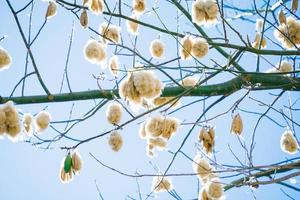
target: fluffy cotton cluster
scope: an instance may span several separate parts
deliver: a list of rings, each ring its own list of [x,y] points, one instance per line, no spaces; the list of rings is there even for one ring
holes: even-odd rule
[[[108,122],[114,125],[119,124],[121,120],[122,116],[122,108],[120,104],[116,103],[113,103],[109,104],[106,111],[106,115]]]
[[[120,37],[120,32],[121,28],[117,26],[104,22],[100,25],[99,29],[99,33],[104,36],[103,37],[104,42],[108,42],[119,43],[121,36]]]
[[[199,195],[198,200],[209,200],[213,199],[214,200],[218,200],[222,198],[223,194],[223,187],[219,180],[219,179],[216,174],[213,173],[213,168],[206,160],[202,158],[198,155],[197,154],[193,161],[193,169],[194,171],[197,175],[203,186],[199,193]]]
[[[204,38],[194,38],[192,41],[192,45],[191,54],[195,57],[199,59],[202,58],[207,55],[209,48],[209,46],[207,42]]]
[[[295,44],[296,45],[299,45],[300,43],[300,22],[296,20],[292,17],[288,17],[285,24],[283,23],[279,25],[278,29],[277,29],[274,31],[274,35],[277,40],[281,42],[282,46],[285,48],[293,48]]]
[[[96,40],[91,39],[89,40],[88,40],[84,48],[84,55],[85,59],[93,64],[101,64],[106,58],[106,46],[102,43],[96,41]]]
[[[139,71],[134,71],[130,72],[127,78],[120,83],[119,91],[120,97],[124,99],[124,100],[128,100],[132,105],[141,105],[143,99],[146,99],[150,101],[160,95],[163,88],[163,84],[156,76],[153,71],[145,70],[141,70]]]
[[[83,4],[84,6],[88,6],[89,7],[89,11],[90,9],[94,14],[98,15],[102,13],[104,9],[104,4],[103,0],[84,0]]]
[[[181,44],[180,53],[181,59],[186,60],[190,58],[191,58],[191,54],[193,42],[192,41],[192,37],[187,35],[186,37],[185,35],[185,37],[181,39]]]
[[[192,21],[197,24],[199,25],[206,24],[210,24],[214,23],[217,19],[218,11],[218,7],[215,1],[216,0],[197,0],[193,2],[192,7]]]
[[[299,147],[298,143],[292,132],[289,130],[286,131],[282,134],[280,144],[282,151],[283,151],[290,154],[294,154],[298,151]]]
[[[153,103],[154,107],[157,107],[162,105],[168,102],[169,101],[171,101],[169,104],[173,105],[171,106],[173,107],[177,107],[180,103],[179,99],[175,99],[174,98],[175,97],[158,97],[154,99],[152,103]],[[171,100],[173,99],[175,100],[172,101]]]
[[[206,183],[213,175],[212,170],[213,172],[213,167],[207,162],[208,161],[202,158],[198,155],[196,155],[193,161],[193,164],[192,164],[194,172],[196,173],[199,179],[202,183]]]
[[[12,141],[16,141],[20,132],[21,132],[21,125],[20,125],[18,113],[16,109],[11,101],[9,101],[1,108],[0,109],[0,136],[4,136],[6,134]]]
[[[211,127],[207,129],[206,128],[202,128],[199,134],[199,141],[202,145],[207,154],[211,154],[215,144],[215,133],[214,128]]]
[[[252,44],[252,47],[258,49],[261,43],[261,48],[266,48],[267,44],[267,40],[263,37],[262,39],[262,34],[260,33],[256,33],[254,41]]]
[[[115,76],[116,78],[119,74],[119,60],[117,56],[115,55],[114,55],[109,59],[109,63],[108,64],[111,74]]]
[[[152,57],[158,58],[162,58],[164,54],[165,48],[165,44],[161,41],[163,40],[157,39],[156,39],[152,41],[150,45],[150,48],[149,49]]]
[[[4,69],[6,69],[10,67],[12,60],[10,56],[7,51],[0,46],[0,71]]]
[[[55,2],[53,1],[49,1],[49,3],[46,13],[46,19],[49,19],[55,16],[57,12],[57,6]]]
[[[78,151],[76,151],[72,154],[73,155],[69,154],[65,157],[63,159],[61,163],[60,169],[59,176],[60,181],[64,184],[64,183],[68,183],[73,180],[73,174],[79,174],[83,164],[81,157]]]
[[[133,12],[138,15],[143,14],[145,12],[146,6],[146,1],[144,0],[133,0],[132,2]]]
[[[179,122],[176,118],[159,116],[155,116],[150,118],[145,122],[140,125],[139,134],[139,135],[141,139],[146,139],[147,141],[147,154],[150,158],[154,156],[155,149],[157,149],[161,151],[165,149],[167,147],[167,143],[170,138],[176,133],[179,126]]]
[[[134,35],[138,35],[139,25],[139,24],[133,21],[129,20],[127,20],[126,23],[127,27],[127,31],[130,33]],[[135,14],[134,14],[129,17],[136,20],[140,19],[139,18],[139,16]]]
[[[49,125],[51,120],[51,116],[49,112],[45,111],[41,111],[36,115],[35,120],[35,128],[36,132],[40,133],[44,131],[48,128]]]
[[[33,127],[32,129],[33,125],[33,116],[29,113],[25,113],[23,116],[23,125],[24,131],[27,135],[31,135],[32,133]]]
[[[189,77],[185,77],[181,82],[181,85],[187,87],[192,87],[196,86],[199,81],[199,77],[193,76],[187,76]]]
[[[293,67],[292,66],[289,62],[286,61],[282,61],[276,65],[276,68],[272,68],[266,71],[268,73],[272,73],[287,72],[291,72],[293,71]],[[291,74],[285,74],[288,76]]]
[[[111,133],[109,137],[108,143],[113,151],[118,152],[121,148],[123,144],[123,140],[121,134],[120,134],[116,131],[112,133]]]
[[[173,189],[173,186],[170,178],[161,176],[155,176],[154,178],[153,176],[152,185],[152,190],[157,193],[160,192],[165,192],[169,191]]]
[[[147,133],[149,136],[150,137],[156,138],[157,137],[161,137],[168,140],[176,133],[178,128],[179,128],[179,120],[175,118],[171,117],[166,117],[159,115],[157,116],[155,116],[148,119],[145,125],[145,129]]]
[[[241,135],[243,130],[243,122],[241,116],[237,113],[234,117],[232,121],[231,128],[231,133],[233,133],[237,135]]]
[[[87,11],[84,9],[81,14],[80,17],[80,23],[83,28],[87,28],[88,26],[88,18]]]
[[[216,200],[221,199],[222,195],[223,197],[224,190],[222,184],[221,184],[219,179],[218,178],[214,178],[210,180],[205,186],[205,188],[208,198]]]

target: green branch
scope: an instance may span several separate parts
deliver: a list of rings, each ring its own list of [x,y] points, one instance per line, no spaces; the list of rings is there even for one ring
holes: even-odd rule
[[[286,76],[271,74],[243,73],[239,76],[228,81],[223,83],[209,85],[197,86],[183,96],[209,96],[228,95],[233,93],[245,87],[251,90],[261,90],[278,89],[287,90],[300,91],[300,78],[293,78]],[[118,90],[92,90],[88,91],[82,91],[78,92],[47,95],[24,96],[16,97],[0,97],[0,105],[8,101],[12,101],[18,104],[31,104],[38,103],[61,102],[97,99],[101,98],[110,99],[119,98]],[[163,91],[161,96],[165,97],[168,96],[175,96],[183,93],[186,89],[182,87],[166,87]]]

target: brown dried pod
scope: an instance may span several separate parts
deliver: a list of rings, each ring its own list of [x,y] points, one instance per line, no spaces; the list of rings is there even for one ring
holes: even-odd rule
[[[88,17],[87,12],[88,11],[84,10],[83,11],[81,14],[80,19],[80,24],[83,26],[81,27],[87,28],[88,26]]]
[[[280,24],[281,25],[286,24],[286,17],[282,9],[279,13],[279,18],[278,16]]]
[[[295,12],[297,11],[298,7],[298,1],[300,0],[292,0],[291,8],[292,12],[296,13]]]
[[[46,13],[46,19],[49,19],[56,15],[57,9],[56,3],[52,1],[49,1],[49,3]]]
[[[231,126],[231,132],[235,133],[233,134],[241,135],[243,130],[243,124],[242,119],[239,114],[236,114],[233,119]]]

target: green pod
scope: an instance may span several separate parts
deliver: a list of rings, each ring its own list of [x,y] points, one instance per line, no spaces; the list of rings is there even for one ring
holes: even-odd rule
[[[69,173],[72,167],[72,159],[70,155],[71,154],[68,154],[65,159],[64,164],[64,171],[65,173]]]

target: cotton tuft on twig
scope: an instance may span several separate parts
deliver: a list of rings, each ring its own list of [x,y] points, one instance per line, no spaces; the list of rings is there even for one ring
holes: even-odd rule
[[[162,58],[164,56],[165,48],[165,44],[161,41],[163,40],[156,39],[152,41],[150,45],[150,48],[149,49],[152,57],[158,58]]]
[[[120,68],[119,65],[119,60],[117,56],[115,55],[114,55],[109,59],[109,63],[108,64],[111,74],[115,76],[116,77],[118,77]]]
[[[105,22],[104,22],[100,25],[99,32],[102,36],[103,34],[103,40],[104,42],[108,42],[119,43],[121,38],[120,33],[121,28],[112,24],[109,24]]]
[[[192,164],[194,172],[196,173],[199,179],[202,183],[206,183],[210,178],[213,174],[212,172],[213,168],[206,160],[200,157],[200,155],[196,155],[193,161],[193,164]]]
[[[106,113],[106,115],[108,122],[114,125],[119,124],[121,120],[122,116],[122,108],[120,104],[118,103],[110,103],[107,108]]]
[[[112,132],[109,137],[108,143],[113,151],[118,152],[121,148],[123,144],[123,140],[121,135],[116,131],[114,132]]]
[[[264,48],[268,47],[267,46],[267,40],[263,37],[262,39],[262,34],[260,33],[256,33],[254,41],[252,44],[252,47],[258,49],[259,47]]]
[[[185,87],[192,87],[196,86],[199,81],[199,77],[195,76],[188,76],[186,77],[181,81],[181,85]]]
[[[139,24],[135,22],[130,20],[126,20],[127,31],[132,34],[134,35],[138,35],[139,25]],[[134,14],[135,15],[131,15],[130,18],[137,20],[139,19],[138,15]]]
[[[72,170],[68,171],[70,172],[65,172],[65,162],[66,158],[65,156],[61,162],[61,164],[59,174],[59,178],[61,182],[61,183],[65,184],[70,182],[74,179],[73,178]]]
[[[106,48],[104,44],[102,43],[97,42],[96,40],[91,39],[89,40],[88,40],[84,48],[84,56],[86,60],[93,64],[101,64],[106,58]]]
[[[35,126],[36,132],[40,133],[47,129],[49,125],[51,120],[51,116],[49,112],[45,111],[40,111],[35,118]]]
[[[191,54],[195,57],[199,59],[202,58],[207,55],[209,48],[207,41],[203,38],[194,38],[192,41],[192,47]]]
[[[182,45],[180,49],[180,53],[181,59],[186,60],[190,58],[191,58],[192,44],[193,46],[193,44],[191,36],[185,36],[185,37],[181,39],[181,45]]]
[[[12,62],[12,60],[8,52],[0,46],[0,71],[5,69],[9,68]]]
[[[140,15],[144,13],[146,8],[146,0],[133,0],[132,2],[133,12],[138,15]]]
[[[192,7],[192,21],[197,24],[199,25],[208,24],[214,24],[217,19],[218,11],[218,7],[215,1],[216,0],[197,0],[193,2]]]
[[[91,10],[94,14],[98,15],[103,13],[104,8],[104,4],[103,0],[89,0],[89,1],[85,3],[84,1],[84,5],[88,5],[89,6],[89,10]]]
[[[289,49],[289,48],[293,48],[295,47],[294,45],[298,46],[300,43],[300,22],[296,20],[292,17],[288,17],[286,21],[286,24],[280,24],[278,28],[278,31],[277,28],[274,32],[274,35],[277,40],[281,43],[283,47]]]
[[[218,178],[214,178],[210,180],[209,180],[207,184],[206,185],[206,189],[208,197],[212,199],[219,199],[223,196],[224,190],[222,184],[221,184],[219,179]]]
[[[129,72],[127,79],[124,80],[120,83],[119,90],[120,97],[125,100],[129,101],[130,104],[140,106],[142,103],[142,99],[146,99],[150,101],[155,98],[159,96],[160,96],[163,86],[162,82],[158,79],[154,73],[154,72],[147,70],[141,70],[139,71],[135,71]]]
[[[23,116],[23,124],[24,132],[28,135],[30,136],[32,134],[33,126],[33,116],[29,113],[25,113]]]
[[[288,72],[292,72],[293,70],[293,68],[291,64],[287,61],[284,60],[282,61],[276,65],[276,68],[272,68],[266,71],[268,73],[277,73],[284,72],[282,73]],[[286,74],[286,76],[290,76],[290,74]]]
[[[288,130],[284,132],[281,137],[280,144],[282,151],[283,151],[289,154],[294,154],[298,152],[299,147],[298,143],[295,137],[291,131],[289,130]]]
[[[18,113],[15,107],[14,106],[12,101],[8,101],[10,102],[5,103],[2,108],[1,120],[2,122],[5,120],[4,124],[1,129],[5,130],[6,135],[7,133],[8,138],[12,140],[14,142],[16,142],[20,132],[21,132],[21,125],[20,125]],[[5,118],[3,114],[3,112],[5,114]]]
[[[165,192],[169,191],[173,189],[173,186],[170,178],[161,176],[155,176],[154,178],[153,176],[152,185],[152,190],[157,193],[160,192]]]
[[[75,174],[79,174],[81,170],[83,163],[80,155],[78,151],[76,151],[72,154],[71,158],[72,156],[72,169]]]

